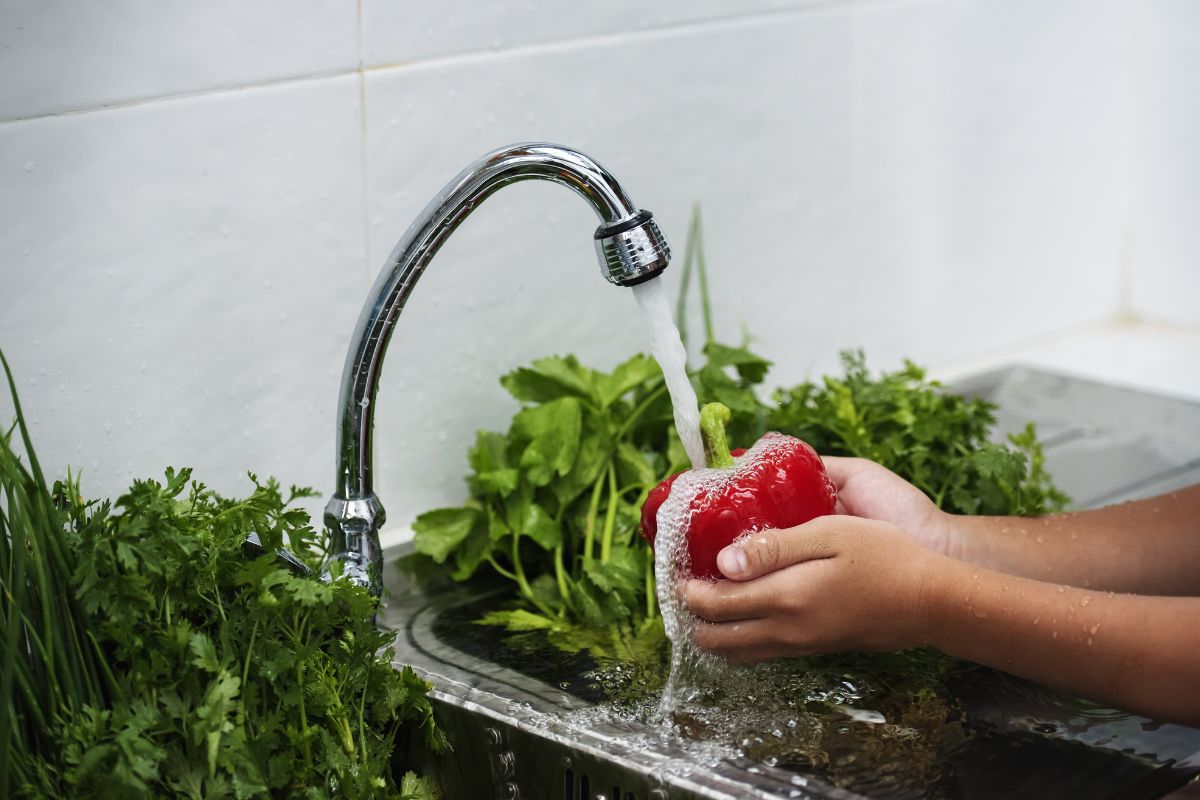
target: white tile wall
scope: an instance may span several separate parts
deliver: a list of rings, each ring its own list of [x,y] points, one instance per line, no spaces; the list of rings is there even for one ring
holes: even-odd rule
[[[1133,240],[1135,267],[1132,274],[1132,311],[1148,319],[1184,325],[1200,326],[1200,4],[1183,0],[1154,0],[1141,5],[1142,14],[1137,39],[1137,116],[1139,128],[1133,155],[1136,171]]]
[[[13,363],[47,464],[84,466],[88,490],[106,494],[169,463],[194,463],[207,481],[231,489],[246,468],[328,491],[338,373],[368,282],[411,219],[446,181],[483,151],[515,141],[541,138],[578,147],[606,164],[681,248],[691,203],[703,204],[719,335],[735,340],[744,326],[786,383],[835,367],[838,349],[861,344],[880,366],[908,355],[930,364],[957,362],[1111,318],[1132,301],[1138,313],[1200,325],[1182,297],[1194,287],[1195,119],[1194,6],[1161,2],[1138,18],[1135,0],[879,0],[571,4],[332,2],[246,4],[40,3],[0,0],[0,345]],[[477,426],[503,426],[514,409],[496,382],[502,371],[548,352],[572,352],[606,367],[644,346],[632,299],[597,276],[588,207],[559,186],[521,184],[490,198],[437,257],[400,321],[380,390],[377,485],[394,524],[462,496],[463,450]]]
[[[635,32],[681,24],[722,23],[749,15],[819,4],[821,0],[746,0],[734,4],[725,0],[660,0],[651,4],[634,0],[606,0],[602,2],[556,2],[552,0],[528,0],[518,3],[501,0],[450,0],[425,6],[420,14],[414,14],[412,5],[391,0],[363,0],[364,30],[364,60],[368,66],[381,66],[468,52],[493,51],[587,37],[623,37]]]
[[[149,0],[0,0],[0,121],[155,97],[354,69],[358,64],[358,21],[355,0],[257,0],[253,3],[219,0],[192,3]]]
[[[220,94],[117,110],[0,125],[0,345],[14,368],[37,442],[47,465],[82,467],[87,491],[115,494],[134,477],[156,474],[167,464],[194,465],[204,480],[226,490],[245,485],[245,469],[278,475],[288,482],[325,484],[331,480],[336,379],[365,285],[359,93],[356,77]],[[10,418],[7,402],[0,404],[0,418]]]

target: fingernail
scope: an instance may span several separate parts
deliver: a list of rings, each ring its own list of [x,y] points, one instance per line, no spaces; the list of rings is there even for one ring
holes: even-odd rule
[[[745,573],[749,565],[743,547],[736,545],[730,545],[718,552],[717,561],[718,567],[725,576],[732,577]]]

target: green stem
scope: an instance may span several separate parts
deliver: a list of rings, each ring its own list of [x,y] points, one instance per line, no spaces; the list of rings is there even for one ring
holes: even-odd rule
[[[608,470],[608,485],[609,495],[601,546],[601,561],[607,563],[610,557],[618,499],[615,470],[614,465],[610,462]]]
[[[565,570],[563,562],[563,548],[560,544],[555,550],[555,575],[560,595],[566,607],[573,609],[573,605],[568,588],[566,580]]]
[[[646,409],[650,406],[667,392],[666,384],[664,383],[644,398],[638,406],[633,410],[628,418],[624,421],[615,438],[619,439],[623,437]]]
[[[511,554],[516,580],[523,596],[544,614],[548,616],[554,616],[553,612],[538,600],[526,578],[519,554],[519,545],[520,533],[513,529],[512,534]]]
[[[489,563],[498,573],[511,580],[516,581],[517,579],[516,575],[499,564],[490,553],[486,558]]]
[[[694,208],[696,259],[697,275],[700,292],[702,316],[705,330],[705,341],[706,345],[714,343],[715,339],[711,305],[708,288],[706,270],[706,263],[703,242],[703,232],[702,219],[698,203]]]
[[[256,620],[253,626],[251,635],[246,653],[242,677],[241,691],[245,693],[248,680],[248,675],[254,647],[260,620]]]
[[[605,475],[601,474],[596,480],[590,501],[585,526],[585,539],[583,557],[585,563],[590,563],[593,558],[595,525],[601,495],[605,481]]]
[[[731,416],[730,410],[722,403],[708,403],[700,411],[700,425],[707,465],[711,468],[728,468],[734,464],[727,439],[725,428]]]

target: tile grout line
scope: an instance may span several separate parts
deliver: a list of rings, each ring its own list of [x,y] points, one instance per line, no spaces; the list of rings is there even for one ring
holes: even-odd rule
[[[707,32],[724,28],[755,26],[782,18],[806,16],[813,14],[858,11],[866,7],[914,4],[922,0],[808,0],[800,5],[787,8],[778,8],[705,19],[684,20],[628,31],[583,34],[565,38],[539,42],[528,42],[501,49],[482,49],[440,54],[412,60],[369,65],[364,68],[369,73],[395,71],[416,68],[441,68],[458,64],[485,61],[498,57],[511,56],[517,57],[626,42],[636,42],[668,36]]]
[[[358,84],[360,111],[360,157],[363,239],[364,250],[363,259],[364,276],[366,280],[366,286],[370,287],[372,281],[370,207],[369,189],[368,118],[365,66],[365,33],[363,7],[363,0],[358,0],[357,5],[358,58]]]
[[[360,0],[359,23],[359,52],[357,66],[234,84],[212,86],[194,90],[132,98],[93,105],[78,106],[24,116],[0,117],[0,126],[96,112],[118,110],[170,101],[215,95],[221,93],[283,86],[359,74],[396,71],[421,67],[441,67],[511,56],[517,57],[541,53],[657,38],[664,35],[675,35],[741,26],[751,26],[782,18],[865,7],[903,4],[911,0],[810,0],[797,7],[771,9],[743,14],[699,20],[687,20],[631,31],[613,33],[585,34],[551,41],[527,43],[496,50],[489,49],[439,55],[413,60],[374,65],[366,65],[363,43],[364,26]]]

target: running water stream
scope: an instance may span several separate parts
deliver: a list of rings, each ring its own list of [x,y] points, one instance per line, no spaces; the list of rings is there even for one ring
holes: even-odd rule
[[[650,335],[651,353],[660,365],[672,403],[676,429],[694,470],[683,475],[673,485],[671,495],[658,511],[654,569],[658,601],[671,649],[670,673],[662,693],[657,716],[665,721],[676,706],[680,682],[686,665],[703,657],[692,645],[688,633],[692,618],[674,591],[677,577],[687,570],[687,547],[683,536],[692,512],[689,500],[708,483],[714,481],[715,473],[707,469],[700,432],[698,400],[686,373],[686,353],[662,281],[655,279],[632,288]]]

